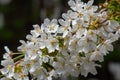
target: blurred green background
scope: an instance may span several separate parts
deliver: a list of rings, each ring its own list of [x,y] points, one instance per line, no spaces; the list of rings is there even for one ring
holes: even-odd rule
[[[68,0],[0,0],[0,60],[2,59],[2,55],[5,51],[4,50],[4,46],[8,46],[10,49],[11,50],[15,52],[17,51],[17,47],[20,45],[19,40],[26,40],[25,38],[28,33],[29,35],[30,30],[33,29],[32,25],[35,24],[39,24],[39,25],[43,22],[44,18],[51,18],[49,19],[55,18],[59,19],[61,16],[61,14],[67,12],[67,11],[69,8],[68,3],[67,5]],[[102,64],[102,68],[98,68],[98,74],[95,76],[89,74],[87,79],[81,76],[83,79],[84,80],[88,80],[89,78],[97,78],[93,80],[115,80],[114,79],[111,72],[110,74],[109,67],[109,63],[113,62],[118,63],[120,62],[120,41],[116,41],[118,42],[114,43],[115,48],[114,52],[109,52],[112,54],[110,54],[105,57],[105,61],[103,63],[99,63]],[[97,5],[99,3],[101,3],[105,1],[103,0],[95,0],[94,4]],[[82,1],[86,2],[89,0],[83,0]],[[92,80],[94,79],[90,79]]]

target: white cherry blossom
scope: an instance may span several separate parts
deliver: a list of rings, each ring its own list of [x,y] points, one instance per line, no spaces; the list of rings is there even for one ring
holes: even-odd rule
[[[41,29],[46,32],[49,33],[55,33],[58,29],[59,25],[57,24],[57,20],[55,19],[54,18],[51,22],[48,18],[46,19],[45,19],[43,24],[41,25]]]
[[[62,77],[62,79],[68,79],[65,77],[70,76],[77,77],[80,75],[78,74],[85,76],[86,78],[89,73],[90,73],[94,75],[98,73],[97,72],[96,67],[100,67],[100,66],[96,61],[100,62],[104,61],[104,56],[110,53],[110,51],[113,51],[113,45],[111,44],[120,38],[120,26],[118,22],[114,20],[110,20],[108,15],[105,9],[99,10],[98,11],[99,6],[93,6],[94,0],[90,0],[86,3],[85,3],[80,0],[70,0],[68,3],[72,9],[67,11],[67,13],[63,13],[61,19],[53,19],[51,20],[47,18],[44,21],[40,26],[38,24],[34,25],[33,26],[34,29],[29,32],[31,33],[26,36],[27,41],[21,40],[20,39],[21,46],[17,47],[20,54],[21,55],[17,57],[17,60],[13,58],[14,53],[11,51],[5,46],[6,53],[3,56],[4,60],[1,61],[1,65],[4,67],[0,70],[4,77],[0,79],[3,80],[29,80],[28,74],[31,76],[32,80],[36,79],[39,80],[52,80],[53,76],[55,78]]]

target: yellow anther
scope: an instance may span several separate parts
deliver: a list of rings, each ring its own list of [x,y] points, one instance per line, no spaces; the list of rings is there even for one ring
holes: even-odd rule
[[[50,31],[53,30],[54,30],[54,26],[52,25],[49,26]]]

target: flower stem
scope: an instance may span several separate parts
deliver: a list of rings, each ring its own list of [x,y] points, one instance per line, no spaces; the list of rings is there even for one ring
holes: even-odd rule
[[[24,53],[12,53],[13,55],[22,54]]]
[[[18,55],[20,56],[16,57],[13,59],[15,62],[19,60],[25,56],[23,55]]]

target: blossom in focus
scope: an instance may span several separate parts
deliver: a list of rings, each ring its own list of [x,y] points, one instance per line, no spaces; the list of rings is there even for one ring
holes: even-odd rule
[[[13,70],[17,70],[18,71],[13,71],[13,74],[8,77],[9,72],[8,74],[9,69],[5,74],[5,71],[2,71],[2,74],[6,76],[8,78],[14,77],[12,78],[19,80],[18,78],[25,80],[28,80],[28,72],[32,78],[32,79],[43,80],[51,80],[52,78],[53,77],[58,78],[56,77],[61,77],[65,78],[65,77],[70,75],[71,76],[78,77],[79,75],[80,74],[86,77],[89,73],[93,74],[93,75],[97,74],[97,72],[96,67],[100,67],[100,66],[96,61],[100,62],[104,61],[104,56],[105,56],[110,53],[109,52],[114,50],[113,47],[112,43],[119,39],[120,31],[120,26],[118,22],[114,20],[110,20],[108,17],[107,13],[104,9],[100,11],[97,11],[98,7],[93,5],[94,0],[91,0],[86,3],[84,3],[80,0],[70,0],[68,3],[70,6],[72,10],[68,10],[67,13],[62,13],[62,18],[58,20],[56,19],[49,20],[48,18],[44,20],[43,24],[40,25],[42,26],[36,25],[38,24],[34,25],[33,26],[34,29],[29,32],[32,34],[28,34],[26,37],[27,41],[19,40],[23,44],[22,45],[18,47],[18,51],[25,54],[21,54],[24,56],[23,59],[17,62],[12,63],[16,65],[9,64],[12,66]],[[8,64],[6,65],[3,64],[4,68],[2,69],[6,69],[6,66],[9,66],[8,62],[5,62]],[[10,58],[5,58],[6,61]],[[7,48],[7,52],[9,53],[9,51]],[[6,55],[9,55],[4,54],[8,57],[10,57]]]

